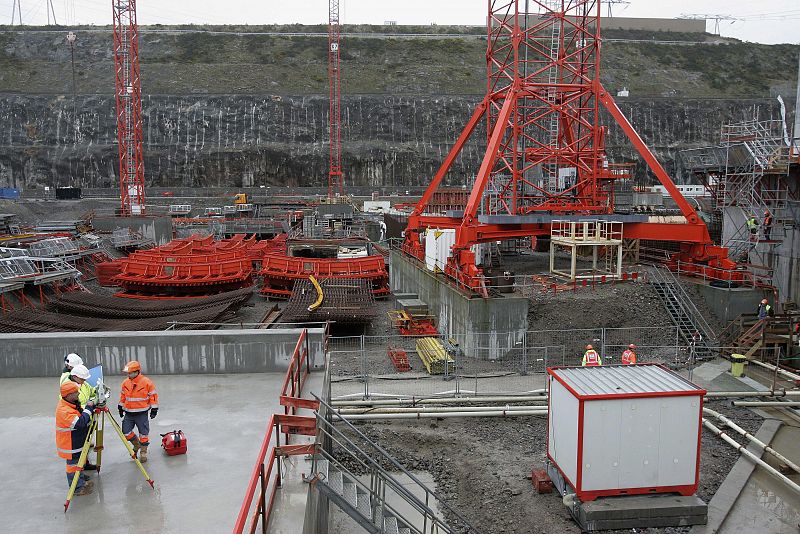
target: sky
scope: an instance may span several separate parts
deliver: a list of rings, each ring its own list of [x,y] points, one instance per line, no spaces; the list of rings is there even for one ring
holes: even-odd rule
[[[720,20],[721,35],[762,43],[800,43],[800,0],[629,0],[628,4],[616,4],[611,7],[615,16],[676,18],[683,14],[731,17],[738,20]],[[328,0],[138,0],[137,13],[140,24],[292,24],[325,24],[328,18]],[[345,24],[381,24],[388,20],[399,24],[426,25],[430,24],[485,25],[487,0],[340,0],[341,21]],[[13,5],[19,2],[24,24],[47,24],[47,5],[52,2],[55,19],[61,24],[111,24],[111,0],[0,0],[0,24],[11,24]],[[710,20],[707,29],[713,32],[715,23]],[[602,14],[608,14],[606,5]]]

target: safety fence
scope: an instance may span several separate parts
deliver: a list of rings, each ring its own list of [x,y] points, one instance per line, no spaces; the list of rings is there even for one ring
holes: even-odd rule
[[[319,409],[319,401],[302,399],[302,388],[310,371],[308,337],[307,330],[303,329],[300,335],[290,361],[280,394],[280,403],[284,408],[284,414],[274,414],[270,417],[262,444],[233,530],[234,534],[240,534],[245,531],[253,533],[260,525],[262,532],[266,532],[276,493],[281,484],[282,476],[280,459],[288,456],[313,454],[315,450],[315,443],[289,445],[290,435],[316,436],[316,417],[295,415],[299,407],[314,410]],[[281,435],[285,435],[285,443],[281,444]]]
[[[332,398],[396,396],[448,396],[490,394],[523,393],[541,388],[547,367],[580,364],[587,345],[591,344],[606,364],[620,363],[621,353],[631,344],[635,344],[639,360],[669,363],[686,361],[691,350],[680,337],[676,326],[663,327],[604,328],[497,333],[473,333],[468,336],[402,336],[398,335],[334,337],[327,339],[331,365]],[[418,353],[417,342],[423,337],[436,337],[452,361],[440,367],[441,374],[429,374]],[[395,364],[404,356],[409,365]]]

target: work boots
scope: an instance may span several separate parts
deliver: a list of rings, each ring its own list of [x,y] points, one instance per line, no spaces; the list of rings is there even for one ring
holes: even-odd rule
[[[138,456],[139,459],[141,463],[146,463],[147,461],[147,457],[148,445],[142,445],[139,451]]]
[[[138,437],[134,436],[131,440],[129,440],[132,446],[133,446],[133,451],[135,455],[140,449],[141,447],[141,442],[140,442]]]
[[[74,495],[77,496],[87,495],[92,493],[93,491],[93,485],[94,485],[92,481],[88,481],[84,483],[84,484],[81,488],[75,491]]]

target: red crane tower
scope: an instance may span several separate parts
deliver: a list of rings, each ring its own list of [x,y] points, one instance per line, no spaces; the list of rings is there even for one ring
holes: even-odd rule
[[[142,143],[142,118],[138,28],[136,14],[136,0],[112,0],[114,23],[114,54],[119,161],[120,167],[121,215],[125,216],[145,214],[144,169]]]
[[[632,127],[600,82],[600,0],[489,0],[487,43],[487,92],[409,218],[403,251],[421,260],[425,257],[420,235],[428,228],[456,228],[456,241],[444,272],[464,286],[485,294],[483,272],[475,266],[474,244],[505,239],[550,234],[551,220],[614,214],[613,183],[630,177],[629,166],[609,164],[605,152],[606,127],[600,124],[600,106],[605,107],[633,144],[650,169],[675,200],[685,219],[685,224],[653,224],[631,216],[624,226],[624,237],[682,242],[682,260],[706,261],[714,267],[730,269],[736,265],[727,259],[727,249],[712,246],[707,227],[673,184],[666,172]],[[425,208],[477,126],[485,117],[487,134],[486,149],[462,217],[428,215]]]
[[[328,51],[329,103],[329,135],[330,149],[328,187],[328,197],[333,198],[338,194],[343,194],[343,181],[341,149],[342,145],[341,136],[341,88],[340,65],[340,35],[339,0],[329,0]]]

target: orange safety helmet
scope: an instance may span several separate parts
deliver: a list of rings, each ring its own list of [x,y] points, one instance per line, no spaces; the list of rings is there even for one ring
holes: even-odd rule
[[[762,304],[768,304],[768,300],[766,298],[762,300],[761,303]]]
[[[593,350],[593,346],[590,344],[586,346],[586,350]]]
[[[122,371],[125,373],[130,373],[134,372],[141,371],[141,366],[139,362],[134,360],[129,362],[125,365],[125,366]]]
[[[70,380],[66,380],[60,387],[60,394],[62,398],[65,397],[71,393],[76,393],[79,391],[79,387],[77,383]]]
[[[632,343],[630,344],[629,344],[628,348],[631,349],[635,349],[636,347],[636,345]]]

